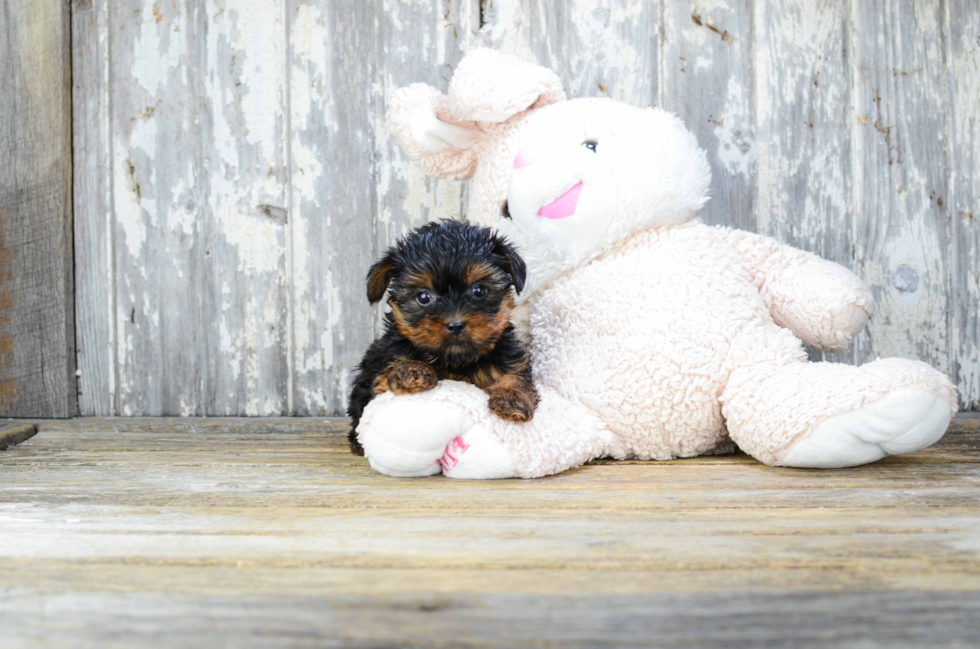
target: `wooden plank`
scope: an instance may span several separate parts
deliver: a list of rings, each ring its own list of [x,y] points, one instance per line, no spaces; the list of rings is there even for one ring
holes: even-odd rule
[[[204,27],[210,22],[199,4],[138,2],[125,6],[111,2],[106,4],[108,33],[88,36],[108,39],[111,158],[111,210],[114,274],[113,316],[115,324],[117,415],[172,414],[205,414],[206,372],[201,361],[210,345],[208,325],[217,314],[204,312],[206,247],[205,226],[208,216],[208,177],[202,157],[208,119],[207,100],[203,95]],[[85,295],[84,299],[98,300],[101,296]]]
[[[5,542],[0,545],[0,621],[7,646],[242,646],[547,646],[648,646],[652,636],[659,646],[823,646],[852,642],[867,646],[971,646],[980,605],[980,517],[974,504],[980,469],[980,434],[970,420],[959,421],[940,443],[926,451],[850,470],[818,471],[768,468],[743,456],[594,465],[542,480],[470,482],[440,478],[392,479],[377,474],[347,450],[344,422],[322,424],[308,420],[83,420],[41,423],[39,435],[0,457],[0,510]]]
[[[607,96],[639,106],[659,105],[662,101],[660,63],[662,3],[658,0],[615,0],[597,5],[589,3],[557,3],[520,0],[495,0],[482,3],[483,44],[532,60],[552,69],[558,74],[569,97],[586,97]]]
[[[69,417],[76,412],[74,338],[71,184],[71,76],[69,8],[60,0],[4,0],[0,2],[0,56],[5,71],[0,76],[0,415],[27,417]]]
[[[288,378],[289,295],[288,272],[289,206],[287,144],[287,128],[284,7],[280,0],[252,0],[246,4],[227,0],[210,0],[202,5],[200,77],[204,96],[200,100],[208,116],[199,145],[207,189],[207,210],[198,245],[203,247],[202,310],[208,343],[197,362],[206,369],[204,400],[197,408],[210,415],[270,415],[286,413]],[[180,410],[170,409],[160,414],[185,414]]]
[[[318,415],[336,414],[343,410],[348,390],[349,373],[373,338],[375,324],[360,280],[374,259],[373,233],[376,203],[371,156],[375,123],[371,86],[376,72],[374,2],[309,2],[293,0],[287,3],[289,76],[291,247],[292,363],[290,413]]]
[[[72,6],[73,148],[73,167],[75,274],[75,316],[77,331],[76,355],[78,370],[78,411],[80,415],[113,415],[119,412],[116,406],[115,283],[113,212],[109,80],[108,0],[76,0]]]
[[[711,198],[700,214],[706,223],[726,225],[752,231],[756,230],[754,195],[756,180],[756,122],[752,94],[753,15],[748,0],[733,0],[707,5],[689,0],[666,0],[664,4],[664,52],[662,65],[664,77],[663,107],[678,114],[695,135],[701,147],[707,151],[712,170]],[[782,118],[783,114],[765,112],[767,119]],[[764,9],[758,9],[763,20],[770,20]]]
[[[86,153],[75,200],[84,209],[76,239],[86,253],[79,283],[84,414],[279,414],[286,410],[288,374],[287,192],[286,181],[285,35],[281,2],[267,0],[239,8],[223,3],[138,3],[136,11],[102,3],[76,8],[76,58],[86,85],[76,99],[76,108],[86,121],[76,130],[81,152]],[[111,121],[104,130],[99,117],[111,108]],[[111,67],[102,67],[102,59],[111,51]]]
[[[963,408],[980,409],[980,5],[969,0],[953,0],[945,5],[948,15],[947,55],[951,110],[950,127],[945,140],[951,167],[949,214],[952,225],[951,243],[952,255],[949,263],[951,272],[951,340],[953,359],[953,377],[958,386]]]
[[[36,426],[31,423],[15,423],[0,425],[0,452],[21,443],[32,437],[36,434],[37,430]]]
[[[941,4],[878,0],[855,4],[849,46],[852,55],[854,120],[852,130],[852,153],[855,211],[853,236],[858,273],[871,284],[880,312],[855,342],[858,363],[880,357],[897,356],[920,359],[947,373],[950,367],[948,319],[950,303],[949,167],[945,142],[949,109],[948,76],[944,59],[944,16]]]
[[[759,232],[854,269],[852,230],[854,203],[851,184],[850,133],[852,123],[848,51],[840,45],[847,37],[848,3],[843,0],[821,2],[814,0],[768,0],[755,4],[755,84],[759,134],[757,202]],[[854,363],[854,349],[834,355],[810,349],[811,359]]]
[[[370,308],[365,297],[364,279],[370,265],[388,245],[411,228],[429,220],[460,217],[464,199],[461,183],[428,179],[400,154],[384,127],[385,100],[399,86],[425,81],[445,92],[451,68],[461,57],[458,41],[467,30],[462,21],[473,19],[472,9],[437,0],[389,5],[378,2],[313,2],[290,0],[290,146],[293,224],[291,228],[292,262],[293,365],[290,414],[319,416],[344,413],[353,370],[376,333],[384,307]]]

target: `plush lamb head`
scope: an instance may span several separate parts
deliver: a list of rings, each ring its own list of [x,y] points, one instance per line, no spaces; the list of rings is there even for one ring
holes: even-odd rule
[[[489,49],[478,49],[464,57],[450,83],[448,98],[426,84],[414,84],[395,93],[388,115],[389,128],[406,153],[431,176],[459,179],[473,178],[467,218],[472,222],[496,227],[522,249],[529,268],[529,288],[516,297],[520,303],[553,278],[591,258],[629,233],[654,225],[676,223],[692,219],[706,201],[711,172],[704,154],[678,118],[660,109],[635,107],[608,99],[588,98],[566,101],[555,72]]]
[[[520,296],[540,403],[533,420],[523,424],[501,420],[488,411],[486,393],[470,385],[445,380],[430,391],[409,395],[380,394],[366,408],[357,431],[369,461],[377,471],[396,476],[444,475],[468,478],[534,477],[559,472],[597,457],[664,459],[730,451],[734,444],[765,464],[804,467],[848,467],[923,448],[941,437],[956,407],[955,391],[946,377],[920,362],[886,358],[861,367],[807,362],[803,343],[825,350],[843,350],[873,312],[873,297],[861,280],[842,267],[753,233],[705,226],[695,215],[706,201],[710,175],[705,156],[679,119],[661,110],[634,107],[606,99],[565,99],[554,72],[490,50],[475,50],[462,59],[445,95],[420,83],[394,93],[387,124],[404,151],[431,176],[472,180],[468,219],[498,229],[515,243],[528,265],[528,282]]]

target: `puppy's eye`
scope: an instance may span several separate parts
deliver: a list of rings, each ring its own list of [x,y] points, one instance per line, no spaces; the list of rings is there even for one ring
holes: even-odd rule
[[[501,213],[504,218],[510,219],[512,218],[509,209],[509,202],[507,201],[506,200],[502,207]]]
[[[415,298],[418,303],[423,306],[430,304],[432,300],[432,296],[430,292],[423,290],[418,293]]]
[[[473,286],[471,290],[472,294],[476,299],[480,299],[486,296],[487,290],[483,285],[478,284]]]
[[[588,149],[594,153],[597,152],[597,147],[598,143],[594,140],[587,140],[582,143],[584,147]]]

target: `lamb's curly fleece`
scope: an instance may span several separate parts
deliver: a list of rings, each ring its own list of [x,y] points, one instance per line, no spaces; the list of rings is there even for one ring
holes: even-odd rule
[[[871,292],[860,279],[845,268],[761,235],[702,224],[695,216],[706,200],[711,175],[703,152],[677,118],[661,110],[636,108],[606,99],[565,99],[556,75],[548,70],[490,50],[475,50],[462,59],[446,96],[420,83],[396,92],[387,121],[401,148],[430,175],[471,179],[469,220],[495,226],[517,245],[528,264],[529,278],[517,324],[529,337],[540,404],[533,420],[523,425],[498,419],[486,407],[486,395],[475,387],[446,381],[431,392],[408,396],[381,395],[368,405],[358,431],[372,466],[390,475],[464,474],[468,477],[535,477],[559,472],[597,457],[663,459],[727,452],[735,445],[767,465],[846,466],[879,459],[886,452],[907,452],[936,441],[956,408],[956,392],[947,378],[923,363],[899,359],[878,360],[861,367],[807,362],[803,343],[825,350],[843,350],[875,311]],[[541,219],[537,210],[577,183],[583,186],[572,218]],[[598,154],[582,148],[583,140],[599,141]],[[501,207],[507,199],[513,219],[501,219]],[[912,405],[905,410],[892,407],[907,395]],[[520,147],[522,164],[514,165]]]

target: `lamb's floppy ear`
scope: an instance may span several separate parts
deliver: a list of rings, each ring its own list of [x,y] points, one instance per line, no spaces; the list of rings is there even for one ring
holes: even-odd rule
[[[392,279],[394,274],[394,261],[392,253],[390,252],[380,260],[375,263],[369,271],[367,278],[367,294],[370,304],[376,303],[382,299],[388,286]]]
[[[526,282],[526,267],[525,263],[514,247],[510,244],[506,238],[497,234],[493,235],[494,246],[493,253],[503,258],[504,264],[504,268],[511,277],[515,289],[518,294],[523,290]]]
[[[468,53],[459,63],[450,82],[448,96],[453,115],[458,118],[471,121],[497,123],[505,121],[514,115],[528,109],[540,107],[566,99],[558,76],[551,70],[522,60],[515,56],[486,48],[479,48]]]
[[[450,113],[448,98],[430,86],[419,83],[398,89],[392,97],[386,115],[387,127],[409,159],[417,164],[430,176],[460,180],[468,178],[475,172],[480,147],[475,146],[484,139],[484,134],[475,124],[454,118]]]

